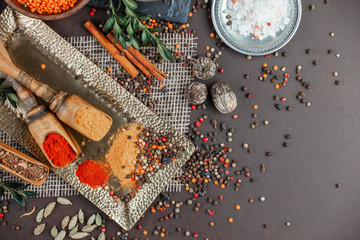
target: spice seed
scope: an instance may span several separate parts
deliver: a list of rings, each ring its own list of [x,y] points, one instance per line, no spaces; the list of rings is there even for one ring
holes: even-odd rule
[[[86,237],[90,235],[89,234],[84,232],[79,232],[75,233],[71,235],[70,236],[69,234],[70,238],[75,239],[81,239]]]
[[[72,217],[68,225],[68,230],[72,230],[76,225],[78,220],[78,216],[76,213],[76,215]]]
[[[97,213],[96,217],[95,222],[97,226],[101,226],[102,222],[102,219],[99,213]]]
[[[73,235],[78,232],[78,225],[77,225],[69,232],[69,236],[72,237],[72,235]]]

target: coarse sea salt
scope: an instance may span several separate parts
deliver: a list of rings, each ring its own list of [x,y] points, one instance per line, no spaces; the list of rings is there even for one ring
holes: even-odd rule
[[[283,30],[290,21],[291,6],[288,0],[227,0],[227,8],[224,12],[229,21],[228,26],[232,30],[239,33],[240,35],[251,36],[255,39],[261,40],[268,37],[275,37],[277,32]]]

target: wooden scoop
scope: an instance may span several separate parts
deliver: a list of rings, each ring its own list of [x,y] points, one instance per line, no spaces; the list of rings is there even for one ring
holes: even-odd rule
[[[9,146],[4,143],[0,142],[0,153],[2,149],[11,154],[15,155],[15,156],[20,158],[25,161],[25,162],[34,164],[34,165],[42,167],[45,171],[43,173],[39,172],[36,174],[43,174],[43,178],[40,180],[35,180],[27,178],[27,177],[20,174],[16,171],[14,169],[12,166],[7,166],[3,164],[1,164],[1,157],[3,156],[0,156],[0,168],[10,173],[15,176],[28,182],[33,185],[37,185],[38,186],[43,184],[47,178],[49,173],[49,167],[46,165],[36,160],[17,150]]]
[[[10,59],[6,58],[4,54],[8,54],[4,46],[0,50],[0,71],[15,79],[24,86],[29,89],[38,96],[50,104],[50,109],[56,114],[60,121],[61,121],[90,139],[94,141],[99,141],[105,136],[110,129],[112,122],[111,117],[88,103],[86,101],[75,95],[68,95],[64,92],[60,92],[58,93],[47,85],[37,81],[26,73],[15,66]],[[78,113],[84,116],[77,116]],[[1,42],[0,45],[4,45]]]
[[[64,137],[74,151],[77,157],[80,153],[80,148],[70,133],[66,130],[55,116],[51,113],[46,111],[45,106],[39,106],[34,97],[32,93],[21,85],[14,79],[9,79],[11,83],[19,98],[23,103],[27,112],[26,117],[29,121],[27,122],[28,126],[30,132],[48,160],[52,167],[59,168],[53,164],[52,159],[49,159],[46,153],[43,148],[43,144],[46,138],[49,133],[56,133]],[[0,40],[0,58],[9,60],[10,58],[4,46]]]

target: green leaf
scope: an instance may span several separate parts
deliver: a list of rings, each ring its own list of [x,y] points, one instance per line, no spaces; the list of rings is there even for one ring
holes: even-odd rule
[[[25,197],[17,193],[18,192],[11,191],[11,193],[15,201],[22,206],[25,206]]]
[[[113,28],[115,33],[116,34],[120,34],[122,31],[118,23],[115,21],[114,24]]]
[[[22,193],[26,195],[27,196],[36,196],[39,195],[35,192],[31,191],[23,191]]]
[[[17,106],[16,102],[15,102],[9,98],[8,99],[9,101],[12,106],[13,106],[16,110]]]
[[[114,45],[118,42],[120,34],[119,36],[119,34],[115,34],[114,41],[113,40],[113,45]]]
[[[159,28],[148,28],[149,32],[154,33],[155,32],[159,32],[163,30],[165,28],[163,27]]]
[[[144,31],[146,30],[142,31],[141,38],[142,44],[145,46],[149,45],[150,41],[151,41],[149,36],[148,36],[146,31]]]
[[[121,35],[125,41],[130,42],[130,40],[128,36],[126,34],[122,32]]]
[[[139,32],[139,27],[138,22],[135,18],[132,22],[132,26],[134,30],[134,32],[137,32],[135,33]]]
[[[104,26],[104,31],[106,32],[110,31],[113,27],[115,21],[115,17],[113,16],[111,16],[107,21]]]
[[[138,7],[138,5],[135,1],[131,0],[123,0],[124,4],[131,9],[137,9]]]
[[[2,105],[5,103],[6,99],[6,97],[4,93],[0,92],[1,99]]]
[[[126,7],[125,10],[125,14],[131,17],[137,18],[136,17],[138,16],[128,7]]]
[[[149,15],[143,16],[138,14],[137,16],[139,20],[144,21],[148,21],[150,19],[151,15]]]
[[[135,34],[134,33],[134,31],[131,24],[130,23],[127,27],[127,33],[131,35]]]
[[[30,184],[22,184],[22,186],[17,187],[16,190],[22,190],[28,187]]]
[[[138,22],[138,24],[139,28],[143,29],[143,30],[148,28],[143,24],[140,22]]]
[[[126,17],[121,17],[117,15],[114,15],[118,23],[122,26],[124,25],[126,21]]]
[[[4,181],[3,186],[7,186],[5,187],[16,189],[21,187],[25,185],[24,184],[13,182],[5,182]],[[27,187],[26,184],[25,186]]]
[[[164,48],[164,53],[167,59],[171,61],[172,62],[174,62],[174,59],[172,51],[168,50],[170,49]]]
[[[167,58],[164,52],[164,48],[159,44],[157,44],[157,48],[159,52],[162,57],[162,58],[167,59]]]
[[[5,82],[6,78],[0,78],[0,85],[1,85]]]
[[[127,49],[126,41],[124,39],[122,33],[119,37],[119,41],[121,45],[124,49]]]
[[[12,86],[7,86],[9,87],[5,87],[1,89],[2,92],[7,93],[16,93],[16,92],[13,88]]]
[[[15,102],[19,101],[18,100],[17,95],[13,93],[8,93],[6,94],[8,98],[9,98]]]

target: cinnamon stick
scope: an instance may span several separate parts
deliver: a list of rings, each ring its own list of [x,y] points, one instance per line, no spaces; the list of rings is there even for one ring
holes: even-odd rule
[[[143,66],[151,72],[154,76],[157,79],[161,82],[164,80],[167,75],[160,70],[145,57],[136,49],[132,46],[127,47],[127,51],[133,55],[139,62],[143,64]],[[108,39],[114,39],[114,33],[112,32],[110,32],[107,36]],[[119,43],[120,47],[122,46]]]
[[[126,57],[121,55],[120,51],[107,39],[95,25],[89,20],[84,25],[92,34],[104,47],[115,59],[130,75],[131,77],[135,78],[138,74],[139,72]]]
[[[117,43],[116,41],[115,47],[117,47],[121,52],[125,53],[126,57],[137,67],[149,78],[152,76],[151,72],[150,72],[145,68],[143,64],[138,61],[131,53],[122,47],[119,41]],[[106,37],[112,42],[114,41],[114,34],[110,34],[109,32]]]

